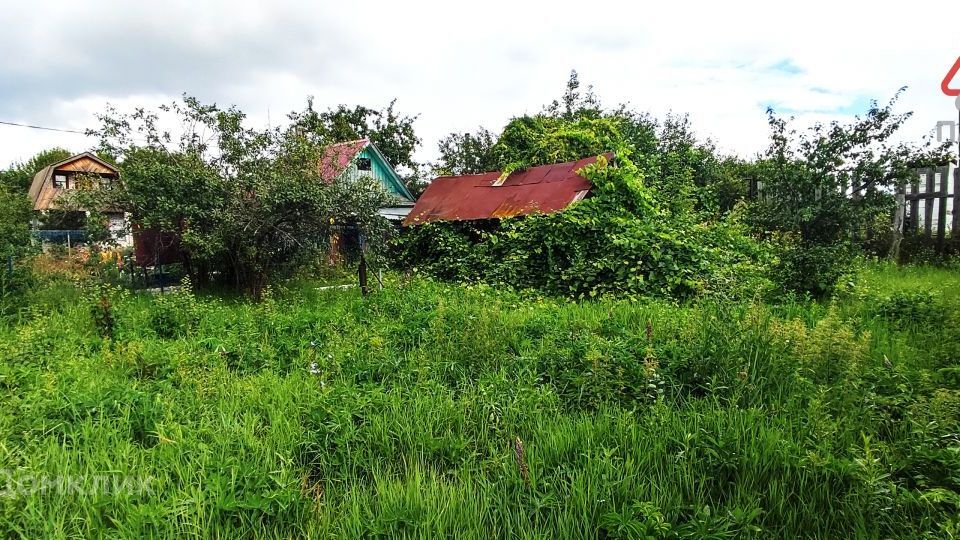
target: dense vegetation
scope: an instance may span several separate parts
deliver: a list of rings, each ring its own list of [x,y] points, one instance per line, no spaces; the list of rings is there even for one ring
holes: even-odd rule
[[[890,142],[910,115],[893,112],[897,97],[884,107],[874,102],[869,110],[849,124],[816,125],[804,134],[790,129],[786,120],[768,111],[772,131],[770,149],[757,160],[744,161],[719,155],[711,143],[698,140],[685,117],[669,116],[661,123],[624,105],[605,109],[591,90],[584,94],[574,71],[563,96],[538,114],[515,117],[497,137],[483,128],[476,133],[453,133],[441,142],[438,173],[468,173],[494,169],[509,172],[531,166],[569,161],[614,151],[614,162],[582,171],[595,186],[588,199],[561,213],[502,220],[431,224],[412,227],[398,242],[397,259],[406,267],[448,280],[502,284],[580,298],[610,293],[680,299],[721,294],[728,298],[763,295],[772,290],[827,297],[847,278],[867,239],[886,238],[871,245],[883,254],[890,245],[889,235],[894,186],[909,179],[917,166],[946,162],[945,148],[928,141],[912,144]]]
[[[348,174],[338,182],[321,180],[318,163],[325,145],[362,135],[377,140],[399,165],[409,162],[412,149],[417,143],[409,118],[396,115],[392,105],[382,113],[363,108],[315,112],[311,100],[303,113],[291,113],[291,122],[285,127],[258,129],[247,126],[245,113],[234,107],[224,109],[187,96],[156,111],[139,109],[129,115],[110,108],[100,116],[101,128],[93,133],[100,138],[99,152],[118,161],[121,178],[110,187],[73,191],[60,199],[63,206],[94,212],[87,225],[92,237],[102,244],[111,242],[111,234],[95,214],[122,209],[137,227],[162,232],[175,241],[186,271],[198,285],[214,281],[231,284],[257,300],[268,286],[317,261],[329,249],[331,236],[346,227],[361,231],[371,245],[383,244],[393,229],[377,215],[378,209],[389,204],[391,197],[375,179]],[[175,135],[158,127],[162,119],[171,117],[185,127]]]
[[[33,173],[66,154],[53,149],[0,175],[0,253],[14,263],[0,275],[0,537],[220,537],[827,538],[957,538],[960,534],[960,282],[956,269],[876,263],[889,227],[890,190],[918,165],[945,159],[940,148],[889,143],[906,117],[877,104],[850,125],[819,126],[800,135],[771,112],[772,141],[768,153],[751,162],[722,156],[680,116],[657,121],[626,106],[605,109],[591,90],[583,93],[574,72],[564,95],[537,114],[513,118],[501,132],[454,133],[441,142],[437,174],[460,174],[601,156],[581,172],[594,184],[591,197],[555,214],[481,222],[413,226],[394,243],[386,287],[368,296],[315,273],[332,233],[359,228],[371,253],[384,253],[392,228],[376,215],[386,196],[374,181],[320,182],[315,164],[325,143],[369,136],[412,182],[425,168],[414,161],[414,117],[362,107],[294,112],[285,128],[251,129],[241,111],[185,99],[159,111],[102,114],[99,153],[120,166],[121,181],[99,190],[74,190],[62,204],[91,210],[90,234],[103,241],[81,255],[38,254],[27,225],[33,214],[24,192]],[[110,243],[98,211],[123,208],[137,224],[179,236],[188,278],[178,292],[157,296],[119,286],[124,259],[96,251]],[[159,129],[161,111],[185,126],[178,138]],[[207,285],[216,280],[234,285],[231,294]]]
[[[1,535],[33,537],[253,537],[404,536],[674,538],[859,537],[955,537],[960,531],[960,379],[956,362],[960,348],[957,274],[951,271],[875,266],[863,272],[857,286],[833,303],[704,303],[692,305],[606,300],[576,303],[491,289],[402,280],[365,299],[355,290],[317,290],[311,281],[274,291],[259,305],[186,292],[159,297],[53,282],[30,293],[31,308],[0,329],[0,450],[7,480],[0,506]],[[148,489],[104,493],[91,488],[91,477],[142,478]],[[74,478],[72,492],[40,483],[41,478]]]

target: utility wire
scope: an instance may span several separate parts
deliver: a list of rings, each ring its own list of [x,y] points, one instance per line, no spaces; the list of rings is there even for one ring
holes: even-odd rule
[[[4,121],[0,120],[0,125],[5,125],[49,131],[69,133],[95,137],[97,135],[92,135],[87,132],[83,131],[49,127],[26,124]],[[145,138],[129,136],[129,139],[141,142],[148,142]]]
[[[50,131],[70,133],[80,134],[83,135],[87,135],[86,132],[74,130],[48,127],[25,124],[4,121],[0,121],[0,124],[13,126]]]

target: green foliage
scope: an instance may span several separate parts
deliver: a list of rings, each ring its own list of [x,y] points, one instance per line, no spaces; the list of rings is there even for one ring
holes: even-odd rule
[[[834,121],[828,126],[817,124],[808,133],[800,134],[788,129],[787,122],[768,110],[772,141],[766,156],[755,164],[749,178],[760,183],[760,193],[751,207],[750,218],[759,233],[792,235],[796,238],[785,243],[778,283],[785,289],[825,296],[831,293],[837,277],[850,271],[853,258],[850,244],[865,237],[871,227],[884,221],[891,211],[893,188],[911,178],[916,167],[943,162],[946,148],[935,146],[928,140],[916,146],[894,141],[894,137],[910,115],[892,112],[899,93],[883,108],[874,102],[866,114],[846,126]]]
[[[901,325],[934,325],[944,323],[948,316],[949,311],[940,296],[928,291],[897,291],[879,300],[874,307],[875,313],[882,317]]]
[[[391,229],[376,213],[389,202],[389,195],[374,181],[353,178],[328,184],[319,179],[318,156],[327,139],[306,132],[308,121],[328,122],[326,115],[306,114],[286,129],[256,130],[244,127],[245,114],[235,108],[221,109],[186,96],[183,101],[164,108],[160,112],[174,115],[190,128],[175,143],[170,135],[156,129],[160,113],[140,110],[128,116],[109,109],[101,118],[102,126],[98,132],[103,150],[120,156],[121,181],[110,188],[72,193],[75,205],[100,211],[120,208],[130,213],[139,226],[177,235],[189,273],[201,284],[213,275],[258,299],[269,282],[291,276],[328,249],[331,233],[342,224],[359,228],[373,251],[378,250]],[[383,122],[397,123],[390,107]]]
[[[400,115],[395,109],[396,99],[392,100],[386,108],[380,111],[363,106],[349,107],[341,105],[323,112],[315,111],[312,96],[303,111],[293,112],[288,115],[291,122],[290,129],[321,144],[327,144],[365,138],[370,139],[384,155],[391,165],[408,174],[417,174],[420,164],[414,159],[414,154],[421,141],[416,135],[414,126],[417,116]]]
[[[827,297],[834,292],[839,282],[852,273],[858,253],[852,243],[838,241],[834,243],[823,244],[814,242],[806,242],[788,234],[777,241],[777,260],[773,266],[771,275],[774,281],[782,290],[812,295],[819,298]]]
[[[567,120],[548,116],[526,116],[513,119],[504,129],[492,151],[503,170],[576,160],[588,156],[602,154],[618,147],[622,139],[617,122],[607,118]]]
[[[196,328],[200,317],[199,307],[193,294],[189,280],[186,280],[179,289],[169,294],[162,294],[156,298],[153,309],[150,314],[150,326],[160,339],[173,339],[186,336]]]
[[[439,143],[439,160],[433,167],[434,174],[441,175],[458,175],[473,174],[494,171],[499,168],[499,163],[493,149],[496,139],[495,134],[481,127],[476,133],[465,132],[461,133],[452,133],[442,139]]]
[[[18,192],[26,193],[29,189],[35,174],[45,167],[62,161],[74,154],[64,148],[53,148],[38,153],[26,162],[13,164],[5,170],[0,171],[0,189],[6,188]]]
[[[29,199],[24,192],[0,184],[0,207],[3,211],[0,215],[0,320],[17,309],[21,303],[21,294],[31,283],[31,273],[24,263],[27,256],[34,252],[30,229],[30,223],[33,213]]]
[[[0,186],[0,208],[4,209],[0,217],[0,257],[5,262],[9,255],[18,259],[31,251],[31,242],[30,223],[33,216],[33,210],[28,197],[22,192]]]
[[[644,185],[645,174],[626,157],[619,157],[613,166],[602,157],[582,173],[594,184],[593,196],[559,213],[506,220],[499,224],[430,224],[413,227],[399,240],[398,263],[444,279],[498,283],[571,297],[594,297],[608,294],[673,298],[687,298],[700,295],[749,296],[764,293],[765,253],[761,245],[749,238],[734,216],[719,221],[699,223],[661,208],[654,193]]]
[[[88,304],[101,293],[47,284],[21,319],[0,327],[0,445],[5,453],[4,505],[0,505],[0,534],[36,537],[373,537],[514,537],[723,538],[946,537],[957,528],[960,385],[943,371],[956,368],[959,338],[956,324],[902,325],[874,314],[875,294],[918,290],[929,282],[945,284],[934,293],[952,299],[955,271],[872,267],[860,278],[869,296],[850,296],[830,307],[808,301],[769,306],[722,301],[690,305],[605,299],[571,302],[477,286],[450,286],[423,280],[389,280],[386,289],[363,299],[356,290],[321,290],[307,281],[256,304],[182,292],[160,296],[109,293],[113,337],[102,337]],[[97,492],[90,479],[107,473],[132,482],[119,492]],[[524,448],[525,475],[514,454],[518,437]],[[60,478],[73,480],[74,492],[57,487]],[[943,303],[952,318],[957,316],[955,303]]]

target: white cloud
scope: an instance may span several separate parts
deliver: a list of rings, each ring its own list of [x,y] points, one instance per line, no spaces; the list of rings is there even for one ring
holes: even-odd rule
[[[771,2],[697,3],[583,2],[374,2],[361,3],[232,1],[132,3],[119,0],[71,2],[24,2],[5,8],[0,63],[0,120],[82,129],[94,125],[94,115],[106,103],[153,104],[187,92],[203,100],[241,106],[255,123],[281,122],[289,110],[301,108],[307,95],[314,95],[320,108],[341,103],[382,107],[396,96],[400,112],[421,114],[416,127],[424,142],[420,159],[434,158],[437,140],[448,132],[474,129],[480,125],[497,130],[513,115],[536,111],[560,94],[571,67],[610,105],[623,101],[660,116],[668,111],[689,113],[699,135],[711,137],[722,149],[748,156],[763,150],[767,140],[766,104],[794,112],[800,124],[826,118],[842,119],[871,99],[887,100],[900,86],[910,86],[900,108],[917,112],[906,128],[907,136],[917,138],[931,132],[937,121],[956,117],[953,101],[939,93],[940,80],[960,52],[960,40],[951,23],[960,19],[960,5],[946,1],[915,3],[892,10],[874,2],[813,1],[780,5]],[[79,136],[0,126],[0,164],[25,158],[46,147],[61,145],[80,151],[93,143]]]

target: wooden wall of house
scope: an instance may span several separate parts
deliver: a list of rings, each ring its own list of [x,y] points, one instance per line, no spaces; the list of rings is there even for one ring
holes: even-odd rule
[[[94,173],[108,175],[114,175],[116,172],[87,157],[81,157],[81,158],[66,164],[57,168],[56,171],[71,172]]]
[[[365,158],[370,160],[371,166],[371,171],[376,179],[378,179],[388,190],[391,193],[405,199],[406,195],[395,184],[394,177],[386,164],[376,156],[376,152],[367,146],[358,154],[358,158]]]

